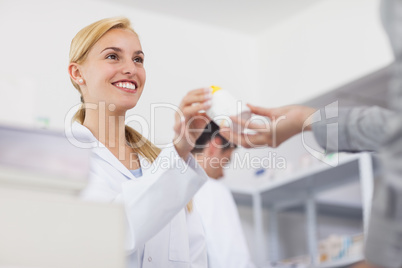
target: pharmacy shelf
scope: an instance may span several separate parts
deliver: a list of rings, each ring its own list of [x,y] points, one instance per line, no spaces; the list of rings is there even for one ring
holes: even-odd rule
[[[343,259],[334,261],[330,261],[322,263],[316,266],[318,268],[336,268],[347,267],[356,263],[364,260],[363,256],[355,256],[357,257]]]
[[[257,193],[264,193],[264,202],[278,203],[279,202],[290,197],[299,196],[304,197],[302,193],[314,191],[321,191],[354,181],[359,178],[359,167],[354,164],[365,154],[353,154],[343,158],[339,162],[335,167],[330,166],[324,163],[285,177],[271,181],[267,181],[256,184],[227,184],[233,193],[245,194],[250,195]],[[343,176],[339,176],[341,171]]]
[[[236,202],[251,202],[253,208],[255,239],[255,246],[258,250],[257,254],[257,265],[265,262],[268,258],[264,243],[265,234],[262,213],[262,208],[267,208],[270,216],[268,224],[269,230],[269,261],[278,261],[278,215],[280,211],[297,208],[298,207],[306,213],[307,228],[306,232],[307,236],[309,252],[312,262],[317,259],[317,249],[316,224],[317,211],[320,211],[322,206],[328,206],[337,207],[338,211],[350,212],[353,216],[353,211],[360,210],[363,217],[364,230],[367,230],[371,201],[373,190],[373,163],[371,154],[367,153],[361,153],[348,155],[340,160],[334,167],[324,163],[285,177],[271,181],[260,182],[252,184],[244,185],[226,183],[234,195]],[[342,186],[356,181],[360,182],[362,197],[361,208],[354,205],[349,206],[346,204],[321,204],[317,197],[321,193],[327,190]],[[322,267],[317,264],[313,267]]]
[[[317,200],[316,203],[316,207],[319,214],[320,215],[336,217],[352,219],[361,220],[363,216],[362,205],[358,205],[342,203],[334,203],[325,201]],[[253,204],[253,199],[251,195],[245,194],[233,193],[234,200],[238,206],[246,206],[251,207]],[[305,212],[304,203],[301,203],[294,206],[286,208],[286,212],[296,212],[303,213]],[[271,204],[266,202],[263,198],[262,203],[262,207],[265,209],[269,209]]]

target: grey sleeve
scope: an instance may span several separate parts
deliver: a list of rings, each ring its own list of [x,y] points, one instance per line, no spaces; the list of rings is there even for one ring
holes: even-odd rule
[[[323,109],[313,116],[313,123],[312,128],[318,143],[328,151],[375,151],[379,153],[378,157],[381,177],[376,182],[368,231],[366,235],[365,258],[371,263],[379,267],[398,268],[402,267],[402,164],[401,160],[402,150],[402,113],[392,111],[377,107],[367,108],[344,108],[333,110]]]
[[[389,130],[385,126],[385,122],[395,114],[393,111],[375,106],[371,107],[343,108],[325,108],[321,109],[314,114],[312,128],[314,135],[318,143],[328,152],[345,151],[349,152],[366,151],[378,151],[381,146],[389,134]]]
[[[397,114],[391,119],[387,120],[386,125],[389,132],[388,139],[384,142],[379,155],[381,174],[376,183],[370,220],[365,249],[365,256],[368,261],[373,264],[382,267],[390,267],[395,268],[402,267],[402,164],[401,160],[402,150],[402,114]]]
[[[401,160],[402,150],[402,113],[377,107],[362,108],[323,109],[314,115],[312,128],[318,143],[328,151],[375,151],[379,153],[379,161],[381,177],[377,180],[373,200],[368,234],[366,234],[365,257],[369,262],[380,267],[398,268],[402,266],[402,164]]]

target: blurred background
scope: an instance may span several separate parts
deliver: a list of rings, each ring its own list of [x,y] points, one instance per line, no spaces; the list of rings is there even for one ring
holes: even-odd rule
[[[129,114],[142,115],[151,128],[148,138],[161,147],[173,138],[174,110],[167,108],[151,109],[151,104],[165,103],[178,104],[188,90],[213,85],[224,88],[243,101],[267,107],[298,103],[321,107],[336,101],[339,106],[375,105],[386,106],[386,84],[389,66],[393,60],[379,17],[379,0],[373,0],[237,0],[233,1],[193,0],[67,0],[54,1],[46,0],[0,0],[0,22],[2,62],[0,66],[0,124],[63,130],[80,102],[79,95],[71,83],[67,72],[69,45],[75,34],[86,25],[105,17],[124,16],[129,18],[140,37],[145,55],[147,82],[140,102]],[[225,183],[234,189],[243,185],[262,185],[287,176],[296,176],[321,161],[306,151],[300,136],[296,136],[277,149],[238,150],[238,155],[250,154],[259,158],[275,153],[275,159],[283,158],[286,162],[286,169],[276,170],[274,166],[237,168],[232,165],[226,170]],[[303,227],[299,225],[304,213],[294,209],[282,214],[283,227],[280,239],[283,243],[281,258],[306,254]],[[321,216],[320,237],[324,238],[333,233],[353,234],[362,230],[361,219],[342,217],[336,214]],[[361,206],[361,187],[358,181],[329,191],[321,198],[332,204],[347,203],[354,208]],[[261,263],[265,258],[257,253],[252,203],[235,196],[254,261]],[[309,134],[303,138],[313,149],[318,147]],[[263,218],[268,222],[269,213],[263,209]],[[131,121],[132,126],[141,131],[141,125]],[[263,243],[266,247],[269,243],[267,236]],[[291,226],[292,222],[301,230]]]

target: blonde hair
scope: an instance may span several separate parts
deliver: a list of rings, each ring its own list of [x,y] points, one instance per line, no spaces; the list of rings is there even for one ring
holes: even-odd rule
[[[131,26],[130,21],[124,17],[117,17],[113,18],[108,18],[100,20],[89,25],[80,30],[73,39],[70,46],[69,63],[76,63],[81,64],[86,60],[90,50],[100,38],[101,38],[109,31],[113,29],[122,29],[130,31],[138,36]],[[125,134],[126,140],[130,146],[137,153],[141,155],[151,163],[157,158],[161,150],[144,137],[138,132],[132,128],[126,125],[125,128]],[[82,124],[83,124],[85,117],[85,109],[83,104],[73,117],[73,120],[77,121]],[[71,82],[81,95],[81,101],[84,103],[81,90],[78,84],[70,77]],[[187,205],[187,210],[191,212],[193,208],[192,200]]]

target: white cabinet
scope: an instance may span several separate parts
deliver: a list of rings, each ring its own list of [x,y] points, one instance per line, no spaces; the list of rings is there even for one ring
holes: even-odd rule
[[[89,267],[106,268],[114,267],[119,268],[126,268],[125,246],[124,242],[126,235],[124,209],[122,205],[86,202],[76,197],[65,195],[13,188],[7,188],[0,184],[0,267],[72,268],[85,268]]]
[[[329,263],[317,264],[317,249],[318,245],[317,232],[317,196],[324,191],[354,182],[359,181],[361,188],[362,198],[363,222],[364,230],[367,230],[369,216],[373,191],[373,163],[371,154],[367,153],[360,153],[346,156],[339,160],[338,164],[334,167],[326,164],[322,164],[289,176],[271,181],[258,185],[233,185],[226,183],[231,190],[236,200],[247,198],[252,199],[254,222],[255,242],[254,249],[256,247],[257,265],[264,264],[267,260],[274,261],[278,261],[278,212],[282,210],[290,207],[303,205],[306,216],[306,231],[308,248],[311,261],[315,267],[341,267],[351,262],[356,262],[363,257],[358,257],[349,260],[345,259],[336,263]],[[269,212],[269,223],[263,223],[263,208],[267,208]],[[269,250],[265,249],[264,240],[267,235],[269,239]],[[264,234],[264,224],[268,224],[269,234]]]

